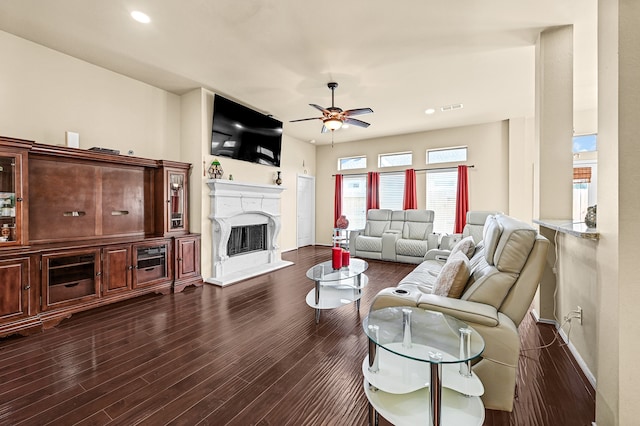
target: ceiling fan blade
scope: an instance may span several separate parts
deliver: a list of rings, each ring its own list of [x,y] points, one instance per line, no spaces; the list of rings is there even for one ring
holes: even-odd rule
[[[344,115],[347,116],[351,116],[367,114],[375,112],[370,108],[358,108],[356,109],[352,109],[344,111]]]
[[[322,117],[315,117],[311,118],[299,119],[294,120],[290,120],[290,122],[298,122],[303,121],[316,120],[324,118]]]
[[[347,117],[346,119],[345,117],[344,123],[361,127],[367,128],[370,124],[360,120],[352,118]]]
[[[316,104],[308,104],[311,106],[319,110],[325,114],[329,114],[329,111],[326,109]]]

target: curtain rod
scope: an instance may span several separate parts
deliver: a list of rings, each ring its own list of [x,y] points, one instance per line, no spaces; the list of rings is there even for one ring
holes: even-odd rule
[[[457,169],[457,166],[450,166],[448,167],[432,168],[414,169],[416,172],[421,171],[448,170],[446,169]],[[346,176],[366,176],[368,172],[363,172],[365,173],[344,173],[341,175]],[[397,173],[401,173],[402,172],[394,171],[385,171],[381,172],[377,172],[381,174]],[[468,168],[474,168],[475,166],[473,165],[469,165]],[[332,177],[336,177],[336,174],[333,174]]]

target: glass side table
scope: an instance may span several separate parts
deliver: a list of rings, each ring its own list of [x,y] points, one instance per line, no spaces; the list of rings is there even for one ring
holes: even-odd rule
[[[339,307],[352,302],[356,302],[356,308],[359,309],[362,290],[368,283],[368,278],[364,273],[368,267],[368,263],[360,259],[350,258],[350,265],[337,269],[333,269],[331,260],[316,265],[307,270],[306,276],[315,282],[315,287],[307,294],[306,301],[309,306],[315,309],[315,318],[317,324],[320,318],[320,313],[322,309],[331,309]]]
[[[478,333],[465,323],[445,314],[414,307],[391,307],[370,312],[363,322],[363,328],[369,339],[369,353],[363,362],[364,389],[369,402],[369,424],[378,425],[378,413],[395,425],[408,425],[427,424],[437,426],[443,424],[459,426],[470,425],[481,426],[484,420],[484,407],[480,398],[484,391],[483,385],[471,369],[471,361],[480,356],[484,349],[484,341]]]

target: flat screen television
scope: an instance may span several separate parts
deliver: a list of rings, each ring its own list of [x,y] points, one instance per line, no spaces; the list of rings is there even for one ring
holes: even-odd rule
[[[261,164],[280,167],[282,130],[282,122],[215,94],[214,101],[211,146],[211,154]]]

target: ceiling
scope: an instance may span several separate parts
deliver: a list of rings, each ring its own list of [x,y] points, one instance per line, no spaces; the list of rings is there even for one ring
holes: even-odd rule
[[[334,132],[335,143],[501,120],[511,117],[534,116],[535,41],[542,28],[574,23],[574,110],[587,110],[597,108],[597,0],[406,0],[395,5],[385,0],[356,0],[328,3],[291,0],[6,0],[0,2],[0,29],[179,95],[201,86],[284,121],[284,133],[304,141],[331,142],[331,134],[321,134],[321,121],[292,123],[288,120],[320,116],[308,103],[331,106],[331,94],[326,85],[330,80],[340,83],[335,94],[335,105],[345,109],[372,107],[374,114],[357,117],[372,124],[367,128],[352,127]],[[137,9],[151,16],[151,24],[139,24],[128,15]],[[464,108],[442,113],[439,107],[461,103]],[[436,114],[426,115],[424,110],[435,107]]]

